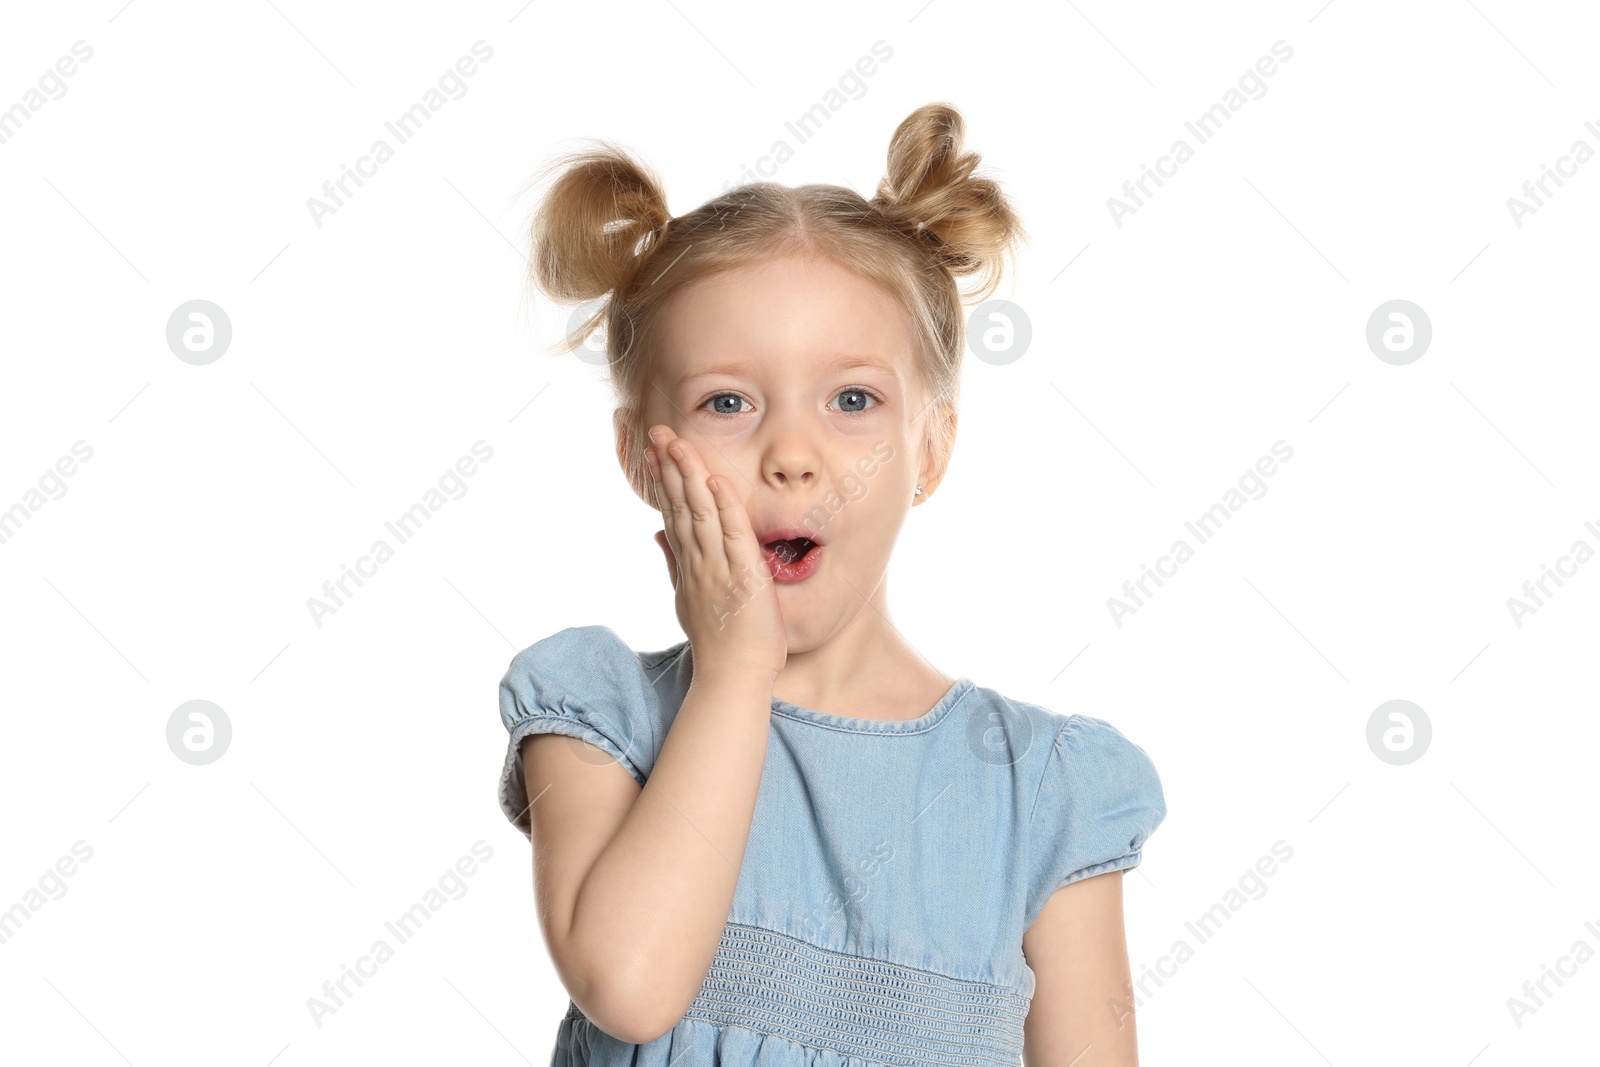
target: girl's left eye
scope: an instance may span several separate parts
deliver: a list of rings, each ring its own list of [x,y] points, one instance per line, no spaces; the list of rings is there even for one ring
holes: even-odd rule
[[[868,400],[874,405],[884,402],[877,394],[864,388],[852,387],[840,391],[839,397],[854,398],[846,402],[852,406],[840,409],[847,414],[860,414],[872,409],[866,406]],[[736,408],[738,404],[747,403],[743,397],[734,393],[721,393],[708,398],[702,406],[713,405],[712,414],[724,416],[733,416],[746,413]],[[735,410],[728,410],[726,405],[715,406],[732,400]]]
[[[868,400],[872,401],[874,405],[882,403],[882,399],[872,392],[863,388],[854,387],[841,391],[840,397],[858,397],[863,399],[858,402],[864,404]],[[845,413],[853,414],[862,413],[871,408],[862,407],[853,408]]]

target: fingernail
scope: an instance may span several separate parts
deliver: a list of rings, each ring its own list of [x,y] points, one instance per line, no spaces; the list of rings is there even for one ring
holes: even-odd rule
[[[668,451],[672,458],[678,460],[682,460],[682,450],[676,441],[668,445]]]

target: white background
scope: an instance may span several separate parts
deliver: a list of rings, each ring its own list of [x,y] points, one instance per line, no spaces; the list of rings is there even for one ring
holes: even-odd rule
[[[533,914],[529,848],[495,804],[504,744],[495,688],[513,652],[564,626],[605,623],[641,650],[681,641],[651,510],[628,491],[611,450],[610,391],[596,366],[548,353],[568,311],[522,297],[531,174],[584,137],[614,138],[662,173],[675,215],[718,193],[783,138],[796,150],[773,179],[876,187],[891,131],[917,105],[945,99],[964,112],[971,145],[1014,199],[1033,240],[1001,292],[1032,320],[1032,347],[1005,366],[968,356],[958,445],[948,480],[907,522],[890,580],[896,624],[934,664],[1017,698],[1109,719],[1153,757],[1170,811],[1125,887],[1135,976],[1185,940],[1195,951],[1138,1010],[1144,1062],[1536,1064],[1592,1056],[1600,961],[1587,963],[1518,1027],[1505,1002],[1582,940],[1600,951],[1594,850],[1596,560],[1517,626],[1505,602],[1600,524],[1593,313],[1600,160],[1587,163],[1518,228],[1506,202],[1600,123],[1595,13],[1582,3],[1080,4],[807,4],[790,14],[721,3],[350,5],[112,1],[12,9],[0,39],[0,109],[17,104],[79,39],[94,55],[0,147],[4,380],[0,401],[0,509],[13,507],[79,439],[94,453],[0,548],[6,690],[0,909],[19,903],[80,839],[93,853],[0,949],[4,1058],[94,1064],[546,1063],[565,1002]],[[1294,456],[1138,613],[1115,624],[1106,603],[1282,439]],[[494,857],[336,1013],[315,1024],[306,1004],[481,839]],[[494,458],[320,628],[306,606],[481,438]],[[494,56],[320,228],[305,205],[481,39]],[[1432,346],[1408,366],[1379,361],[1364,340],[1370,314],[1391,298],[1415,301],[1432,320]],[[167,719],[188,699],[216,701],[234,728],[223,759],[191,767],[167,749]],[[193,298],[222,306],[234,338],[217,362],[193,367],[166,346],[167,317]],[[1414,700],[1433,724],[1425,756],[1394,767],[1368,749],[1368,717],[1388,699]],[[1205,145],[1185,130],[1281,39],[1294,54]],[[1281,839],[1294,854],[1204,945],[1187,929]],[[880,39],[893,53],[803,146],[783,125],[820,102]],[[1182,136],[1196,154],[1119,228],[1106,202]]]

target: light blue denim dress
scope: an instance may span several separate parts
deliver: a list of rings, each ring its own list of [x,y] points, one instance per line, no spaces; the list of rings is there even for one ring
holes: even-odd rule
[[[557,1028],[552,1067],[873,1067],[877,1065],[1018,1065],[1035,978],[1022,953],[1022,936],[1057,887],[1091,876],[1132,867],[1167,810],[1157,772],[1147,754],[1101,718],[1057,713],[1006,697],[962,677],[919,719],[888,721],[830,715],[774,699],[758,799],[728,921],[701,991],[673,1030],[644,1045],[620,1041],[602,1031],[571,1004]],[[687,641],[660,652],[634,652],[607,626],[566,628],[515,655],[500,685],[498,705],[510,739],[498,793],[504,814],[526,835],[531,834],[520,744],[529,734],[551,732],[584,739],[608,753],[642,785],[653,767],[692,678],[692,649]]]

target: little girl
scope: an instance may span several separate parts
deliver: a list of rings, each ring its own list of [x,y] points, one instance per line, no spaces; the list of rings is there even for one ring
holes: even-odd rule
[[[661,547],[686,640],[662,651],[635,651],[603,624],[567,628],[516,654],[499,688],[500,715],[511,736],[498,796],[506,815],[533,843],[538,922],[571,1004],[557,1031],[552,1067],[870,1067],[874,1065],[1136,1065],[1136,1047],[1120,881],[1166,813],[1160,781],[1148,755],[1101,718],[1057,713],[945,673],[921,658],[889,620],[885,574],[906,511],[932,499],[951,456],[965,324],[957,277],[979,276],[989,296],[1022,229],[1007,198],[963,147],[964,121],[950,105],[916,109],[891,138],[887,175],[870,201],[842,186],[747,184],[674,218],[655,175],[612,144],[565,158],[533,221],[532,280],[555,301],[610,300],[565,342],[569,351],[603,320],[613,386],[617,456],[636,494],[661,511]]]

